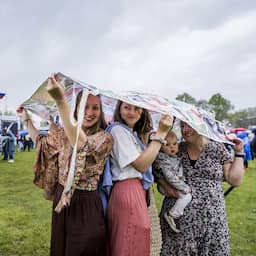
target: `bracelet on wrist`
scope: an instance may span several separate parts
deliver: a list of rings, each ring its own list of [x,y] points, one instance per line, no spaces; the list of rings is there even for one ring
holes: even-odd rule
[[[245,154],[243,153],[235,153],[234,156],[236,158],[244,158],[245,156]]]
[[[164,146],[167,145],[167,141],[164,139],[160,137],[155,134],[151,134],[150,139],[152,141],[156,141],[160,143],[160,144]]]

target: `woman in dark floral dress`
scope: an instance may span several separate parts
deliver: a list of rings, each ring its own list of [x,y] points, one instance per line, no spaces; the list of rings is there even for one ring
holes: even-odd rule
[[[243,166],[243,147],[242,142],[238,139],[234,139],[234,149],[236,153],[234,158],[228,153],[223,144],[209,140],[201,136],[194,130],[184,122],[181,122],[181,131],[184,141],[180,145],[178,157],[180,157],[183,165],[185,178],[192,191],[192,202],[185,208],[184,215],[175,220],[177,225],[181,232],[176,234],[171,230],[163,215],[167,211],[174,205],[175,201],[174,197],[178,197],[177,191],[175,191],[163,180],[163,176],[160,169],[155,168],[154,172],[159,182],[164,188],[169,197],[165,196],[160,215],[163,243],[161,255],[200,256],[225,256],[229,255],[229,239],[225,208],[224,195],[221,182],[225,181],[234,186],[238,186],[242,180],[244,171]]]
[[[113,140],[110,134],[104,131],[105,125],[105,121],[99,96],[89,95],[86,102],[82,124],[82,128],[79,134],[77,144],[77,153],[75,161],[75,171],[71,181],[71,189],[66,191],[63,189],[67,187],[72,148],[76,143],[77,124],[73,124],[70,120],[70,110],[64,95],[64,91],[62,87],[58,82],[54,75],[49,78],[47,89],[49,93],[54,99],[57,105],[64,127],[64,129],[58,127],[52,123],[48,136],[41,136],[38,131],[34,126],[26,111],[22,108],[18,110],[22,117],[33,140],[37,142],[36,146],[37,154],[34,168],[35,174],[34,184],[44,189],[44,196],[48,199],[53,200],[51,242],[50,256],[89,256],[104,256],[106,253],[106,226],[102,204],[98,188],[99,179],[103,172],[105,162],[112,148]],[[78,94],[74,116],[77,120],[77,115],[81,100],[81,94]]]

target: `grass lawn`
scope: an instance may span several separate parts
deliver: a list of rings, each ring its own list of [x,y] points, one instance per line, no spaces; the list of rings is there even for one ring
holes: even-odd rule
[[[44,256],[49,255],[49,249],[51,213],[51,202],[44,199],[42,195],[42,191],[33,185],[33,174],[32,169],[34,157],[34,152],[23,152],[15,154],[15,164],[9,164],[5,161],[0,160],[0,256],[17,256],[21,255],[28,256]],[[246,171],[244,182],[239,188],[233,190],[226,199],[231,241],[231,256],[252,256],[256,254],[256,193],[255,189],[256,179],[256,161],[250,163],[249,167]],[[160,208],[162,198],[160,194],[156,193],[156,200],[158,208]]]

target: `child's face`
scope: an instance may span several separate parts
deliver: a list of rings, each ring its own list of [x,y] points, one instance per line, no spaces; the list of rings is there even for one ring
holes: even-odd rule
[[[177,138],[172,136],[167,136],[166,138],[167,142],[167,145],[161,147],[161,151],[170,156],[173,156],[177,154],[178,150],[178,145]]]

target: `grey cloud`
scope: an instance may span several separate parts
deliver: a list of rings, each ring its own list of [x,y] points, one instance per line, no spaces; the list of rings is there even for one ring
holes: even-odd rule
[[[172,98],[186,91],[198,99],[208,99],[213,93],[220,92],[238,108],[255,106],[255,91],[254,86],[256,78],[254,74],[255,61],[256,29],[256,1],[248,1],[181,0],[173,1],[127,1],[39,1],[26,0],[20,1],[5,0],[1,2],[0,18],[1,30],[0,53],[1,53],[0,68],[5,71],[0,74],[0,91],[8,92],[8,105],[15,106],[28,98],[40,83],[53,71],[59,71],[78,79],[102,87],[115,90],[128,89],[151,92],[166,95]],[[253,91],[243,100],[238,91],[242,86],[245,91]]]

